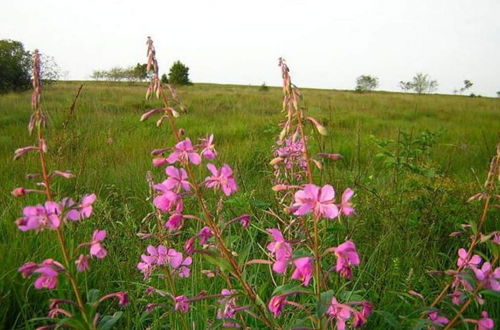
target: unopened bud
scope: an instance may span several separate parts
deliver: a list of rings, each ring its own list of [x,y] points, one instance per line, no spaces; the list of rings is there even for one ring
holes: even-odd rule
[[[11,191],[11,194],[15,197],[21,197],[27,194],[27,192],[25,188],[19,187]]]

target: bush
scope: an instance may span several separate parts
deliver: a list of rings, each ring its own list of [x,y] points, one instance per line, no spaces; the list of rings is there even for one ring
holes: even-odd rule
[[[29,52],[25,51],[23,44],[21,42],[9,40],[0,40],[0,93],[14,90],[15,91],[25,90],[30,88],[31,78],[30,70],[31,56]]]
[[[175,61],[170,70],[168,77],[168,80],[171,84],[176,85],[192,85],[191,81],[189,79],[189,68],[185,65],[179,61]]]

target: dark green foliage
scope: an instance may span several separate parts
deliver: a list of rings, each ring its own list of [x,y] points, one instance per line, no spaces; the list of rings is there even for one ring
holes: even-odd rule
[[[354,89],[358,92],[364,92],[373,90],[378,87],[379,82],[377,77],[368,75],[362,75],[356,79],[356,89]]]
[[[189,79],[189,68],[185,65],[179,61],[177,61],[171,66],[169,74],[168,79],[171,84],[176,85],[192,85],[191,81]]]
[[[30,53],[24,50],[24,46],[21,42],[9,40],[0,40],[0,93],[11,91],[17,91],[29,89],[31,80],[30,76],[31,60]]]
[[[168,84],[169,80],[168,82],[168,78],[166,74],[164,74],[166,73],[162,74],[161,79],[161,83],[166,84]]]
[[[267,92],[269,89],[269,88],[265,83],[264,81],[260,87],[259,86],[259,91],[263,92]]]

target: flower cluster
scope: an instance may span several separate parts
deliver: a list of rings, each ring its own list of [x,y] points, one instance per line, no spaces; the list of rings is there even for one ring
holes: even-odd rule
[[[136,267],[144,274],[144,278],[150,277],[153,271],[159,266],[169,265],[177,274],[180,277],[190,277],[190,266],[193,258],[189,257],[184,258],[182,253],[170,248],[170,249],[162,245],[155,246],[149,245],[146,250],[148,254],[141,255],[141,261]]]

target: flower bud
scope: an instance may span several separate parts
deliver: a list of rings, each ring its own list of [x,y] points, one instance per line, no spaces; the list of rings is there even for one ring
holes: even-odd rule
[[[15,197],[21,197],[27,194],[27,192],[25,188],[19,187],[11,191],[11,194]]]

